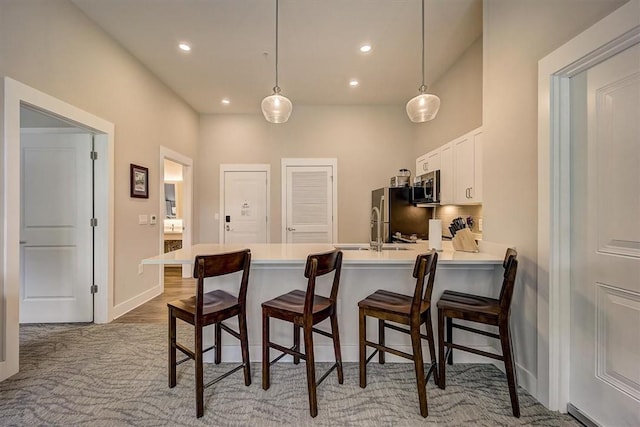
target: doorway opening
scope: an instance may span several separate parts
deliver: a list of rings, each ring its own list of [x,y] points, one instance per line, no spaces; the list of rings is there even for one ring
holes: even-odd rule
[[[20,323],[94,322],[94,295],[97,290],[94,272],[95,257],[94,242],[94,171],[95,167],[94,132],[47,114],[32,107],[21,106],[20,114]]]
[[[18,372],[19,362],[20,280],[20,265],[21,191],[20,187],[21,175],[20,121],[22,107],[27,107],[71,124],[92,134],[96,152],[100,153],[94,163],[93,171],[95,192],[93,217],[97,223],[93,228],[95,253],[93,274],[96,286],[94,297],[94,323],[107,323],[113,319],[113,261],[114,187],[114,125],[94,115],[10,78],[4,77],[4,137],[3,156],[4,163],[2,215],[5,226],[3,232],[2,260],[3,264],[1,270],[3,274],[0,291],[4,302],[0,306],[0,354],[0,382]]]
[[[191,246],[192,242],[192,210],[193,181],[192,177],[193,159],[163,146],[160,146],[160,173],[163,178],[160,182],[159,195],[160,193],[160,212],[163,226],[159,227],[160,237],[160,254]],[[165,274],[167,269],[172,270],[172,276],[180,275],[184,278],[191,278],[192,272],[189,265],[160,267],[160,280],[164,292]],[[174,271],[180,269],[182,273]]]

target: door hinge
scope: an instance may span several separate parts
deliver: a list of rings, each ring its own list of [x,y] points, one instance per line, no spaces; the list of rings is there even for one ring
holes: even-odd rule
[[[95,294],[98,293],[98,285],[91,285],[90,289],[91,293],[91,294]]]
[[[98,222],[97,218],[91,218],[90,221],[90,226],[92,227],[96,227],[98,226]]]
[[[91,151],[90,156],[91,160],[97,160],[98,158],[98,153],[95,151]]]

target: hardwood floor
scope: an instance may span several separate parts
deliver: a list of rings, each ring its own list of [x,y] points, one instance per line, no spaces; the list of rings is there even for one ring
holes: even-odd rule
[[[167,309],[167,302],[192,296],[195,294],[196,280],[192,278],[184,280],[181,276],[181,267],[165,267],[165,286],[164,293],[120,317],[113,322],[118,323],[166,323],[168,314]]]

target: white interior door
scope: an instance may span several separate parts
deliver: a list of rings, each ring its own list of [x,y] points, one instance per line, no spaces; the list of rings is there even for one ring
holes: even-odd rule
[[[91,293],[93,267],[92,262],[93,245],[90,221],[92,214],[91,136],[87,134],[35,133],[21,133],[21,212],[20,248],[21,254],[20,323],[62,322],[89,322],[93,320],[93,297]]]
[[[572,149],[572,233],[570,385],[570,404],[600,425],[637,426],[640,422],[640,236],[640,58],[640,45],[635,45],[572,79],[573,104]]]
[[[232,170],[223,171],[223,183],[224,187],[223,194],[223,243],[268,243],[268,216],[267,212],[268,200],[268,172],[251,170],[244,171]]]
[[[286,188],[283,195],[286,205],[283,224],[285,237],[284,241],[288,243],[330,243],[334,241],[333,229],[334,193],[333,181],[334,171],[333,166],[303,166],[287,165],[286,169]]]

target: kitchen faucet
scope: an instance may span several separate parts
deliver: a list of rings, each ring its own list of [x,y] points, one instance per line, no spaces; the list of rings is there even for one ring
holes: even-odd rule
[[[382,233],[381,212],[378,207],[374,206],[371,211],[371,228],[376,227],[376,231],[375,240],[370,240],[370,248],[379,252],[382,251],[383,243]]]

